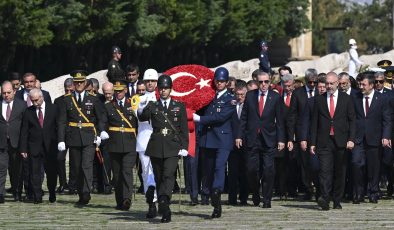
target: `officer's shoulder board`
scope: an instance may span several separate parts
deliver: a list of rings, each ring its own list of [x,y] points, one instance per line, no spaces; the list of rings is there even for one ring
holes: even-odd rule
[[[67,94],[62,95],[65,97],[67,97],[73,95],[71,93],[67,93]]]

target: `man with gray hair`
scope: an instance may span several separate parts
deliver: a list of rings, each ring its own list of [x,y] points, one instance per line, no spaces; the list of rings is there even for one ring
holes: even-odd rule
[[[57,117],[58,117],[56,105],[45,103],[42,91],[37,88],[30,90],[29,95],[32,104],[33,105],[26,109],[23,118],[23,124],[21,129],[20,146],[21,157],[25,158],[29,157],[30,179],[32,186],[34,201],[35,204],[42,203],[42,186],[41,169],[43,165],[47,176],[47,185],[49,193],[49,201],[52,203],[56,201],[56,196],[55,192],[57,180],[56,179],[57,141]]]
[[[66,158],[67,150],[64,151],[59,151],[57,159],[57,171],[59,179],[59,186],[56,191],[58,193],[64,193],[65,190],[69,190],[69,194],[75,194],[76,192],[76,186],[75,171],[72,164],[71,163],[74,159],[70,158],[69,173],[69,180],[67,184],[66,169]],[[65,79],[64,84],[64,90],[65,94],[60,96],[54,100],[54,104],[58,107],[63,106],[64,101],[64,97],[74,92],[75,88],[73,82],[73,78],[69,78]]]
[[[105,103],[111,102],[113,99],[114,90],[113,87],[113,83],[109,82],[105,82],[102,86],[102,90],[105,98]]]
[[[351,80],[349,74],[345,72],[342,72],[338,74],[339,82],[339,90],[353,96],[358,92],[357,90],[351,87]]]
[[[302,140],[301,138],[303,129],[303,125],[302,118],[305,113],[306,105],[309,98],[314,97],[317,93],[316,84],[317,86],[318,73],[316,69],[310,68],[305,71],[305,86],[295,89],[291,100],[289,113],[287,118],[288,124],[287,128],[288,130],[288,147],[290,151],[293,149],[293,141],[296,145],[295,151],[300,151],[295,153],[300,159],[301,163],[301,170],[302,182],[306,190],[303,200],[310,200],[313,191],[311,182],[310,173],[309,160],[310,162],[310,154],[302,149],[300,145]]]
[[[15,90],[10,81],[3,81],[1,88],[1,100],[0,107],[3,115],[0,118],[0,204],[4,203],[5,189],[5,185],[7,174],[7,168],[10,167],[10,177],[12,190],[15,201],[21,201],[21,194],[17,192],[19,185],[18,183],[20,174],[21,162],[19,155],[17,155],[17,149],[19,145],[20,132],[20,128],[22,124],[22,120],[23,114],[26,108],[26,103],[19,99],[15,98]]]

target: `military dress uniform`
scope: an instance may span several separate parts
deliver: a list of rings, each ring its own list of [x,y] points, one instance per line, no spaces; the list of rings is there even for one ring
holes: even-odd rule
[[[104,129],[105,119],[103,107],[97,97],[85,91],[80,93],[84,96],[80,101],[80,105],[78,102],[79,96],[77,92],[65,95],[64,100],[64,105],[59,108],[58,139],[59,143],[64,142],[69,147],[70,157],[74,159],[72,163],[76,164],[72,167],[76,170],[77,188],[79,196],[79,204],[87,204],[90,199],[90,194],[92,189],[93,171],[93,161],[95,153],[95,141],[100,132]],[[85,75],[78,72],[74,74],[73,73],[74,81],[85,79]]]
[[[121,78],[124,79],[125,77],[125,73],[121,66],[119,62],[113,59],[112,58],[108,64],[108,68],[107,77],[109,81],[113,81],[112,80]]]
[[[177,168],[178,160],[178,154],[182,148],[183,149],[188,150],[188,130],[186,109],[183,103],[170,99],[165,103],[168,107],[167,109],[162,101],[150,102],[143,110],[139,117],[140,121],[146,121],[151,120],[153,131],[148,144],[145,154],[150,157],[154,173],[154,177],[156,182],[156,187],[159,199],[159,207],[165,207],[169,209],[169,205],[175,181],[175,172]],[[163,213],[163,219],[165,214]]]
[[[110,155],[111,162],[113,173],[113,184],[115,188],[115,196],[118,209],[128,210],[131,202],[130,198],[133,190],[133,174],[132,170],[135,164],[137,154],[136,149],[137,118],[135,113],[132,109],[130,98],[125,98],[121,100],[114,99],[112,102],[105,104],[105,107],[107,119],[107,130],[109,134],[109,138],[107,142],[107,149]]]

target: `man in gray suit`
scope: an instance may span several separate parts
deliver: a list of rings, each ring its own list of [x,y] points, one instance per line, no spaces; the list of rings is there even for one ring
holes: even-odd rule
[[[11,185],[14,189],[18,187],[18,180],[20,168],[19,162],[22,162],[16,158],[21,156],[17,153],[17,148],[19,144],[20,129],[24,112],[26,108],[26,104],[21,100],[15,98],[15,91],[10,81],[6,81],[2,83],[1,90],[2,97],[1,98],[0,109],[2,113],[0,117],[0,203],[4,203],[5,187],[5,183],[7,175],[8,163],[10,158],[10,166],[12,169],[13,176],[11,181]],[[16,200],[20,200],[20,195],[13,191],[14,199]]]

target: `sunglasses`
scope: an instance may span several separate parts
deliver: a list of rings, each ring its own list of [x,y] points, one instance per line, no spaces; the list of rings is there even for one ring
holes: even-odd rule
[[[309,84],[317,84],[317,81],[308,81]]]
[[[384,80],[375,80],[376,85],[377,83],[382,84],[384,83]]]
[[[270,81],[268,80],[262,80],[257,82],[259,82],[259,84],[264,84],[262,83],[269,84]]]

